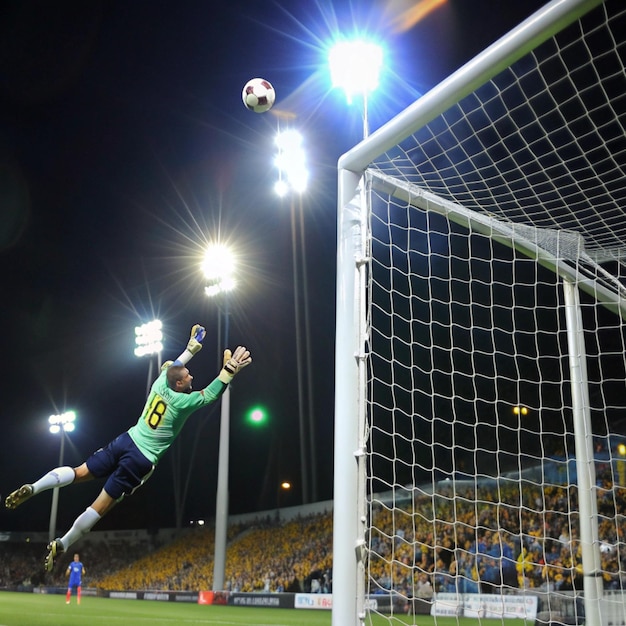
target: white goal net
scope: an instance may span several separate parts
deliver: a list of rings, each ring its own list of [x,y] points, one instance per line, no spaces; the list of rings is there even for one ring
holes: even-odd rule
[[[626,6],[622,0],[555,0],[340,159],[335,442],[333,626],[367,623],[420,623],[420,613],[461,620],[522,618],[528,621],[603,626],[626,624],[626,376]]]

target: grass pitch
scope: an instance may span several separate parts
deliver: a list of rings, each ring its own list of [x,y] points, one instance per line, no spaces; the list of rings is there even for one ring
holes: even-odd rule
[[[250,607],[218,606],[139,600],[128,600],[88,597],[83,597],[81,605],[77,605],[75,595],[70,605],[66,605],[64,595],[0,592],[0,626],[223,626],[331,626],[331,612],[323,610],[297,610]],[[418,624],[422,626],[478,626],[478,619],[437,618],[436,622],[431,616],[395,616],[390,622],[374,615],[371,622],[372,626],[400,626],[404,624]],[[504,622],[493,620],[494,626],[523,626],[524,622],[519,620],[508,620]]]
[[[182,603],[85,597],[78,606],[74,595],[70,605],[66,604],[64,595],[0,592],[0,626],[211,626],[331,626],[331,615],[329,611],[222,606],[212,606]]]

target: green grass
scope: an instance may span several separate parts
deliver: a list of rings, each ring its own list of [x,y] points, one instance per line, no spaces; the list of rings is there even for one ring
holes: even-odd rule
[[[66,605],[64,595],[0,592],[0,626],[202,626],[331,626],[331,611],[222,606],[212,606],[193,604],[138,600],[130,600],[84,597],[80,606],[76,604],[76,598],[72,595],[72,604]],[[441,618],[434,619],[429,616],[397,616],[390,622],[377,616],[372,619],[372,626],[399,626],[403,624],[418,624],[422,626],[478,626],[478,620],[469,619]],[[518,620],[508,620],[504,622],[493,620],[494,626],[521,626],[525,623]]]
[[[330,611],[221,606],[212,606],[182,603],[83,597],[81,605],[77,605],[74,596],[70,605],[66,605],[64,595],[55,595],[2,592],[0,596],[0,626],[193,626],[197,625],[218,626],[331,626],[331,616]]]

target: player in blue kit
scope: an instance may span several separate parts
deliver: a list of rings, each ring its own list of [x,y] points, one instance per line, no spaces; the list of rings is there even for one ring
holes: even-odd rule
[[[38,493],[51,489],[98,478],[105,479],[104,487],[93,503],[78,517],[65,535],[50,542],[44,565],[46,571],[52,571],[57,555],[68,550],[70,546],[87,533],[107,513],[126,496],[130,495],[149,478],[161,457],[171,445],[192,413],[218,399],[238,372],[253,361],[249,351],[240,345],[233,351],[224,350],[223,366],[217,377],[200,391],[192,391],[193,377],[185,365],[202,347],[201,343],[206,333],[205,328],[197,324],[192,329],[187,347],[177,359],[164,364],[160,374],[152,386],[144,408],[135,425],[89,457],[83,464],[77,467],[59,467],[50,471],[33,483],[24,485],[8,495],[4,503],[7,508],[14,509]]]
[[[65,574],[69,577],[68,587],[66,595],[66,604],[70,604],[72,588],[76,588],[77,605],[81,603],[81,597],[82,575],[86,573],[86,571],[82,563],[79,559],[79,554],[75,553],[73,561],[69,565]]]

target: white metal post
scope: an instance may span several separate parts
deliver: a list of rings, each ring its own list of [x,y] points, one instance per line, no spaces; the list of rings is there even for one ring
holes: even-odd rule
[[[582,552],[583,582],[585,617],[587,626],[601,626],[600,601],[603,594],[603,582],[600,557],[598,529],[596,485],[596,475],[593,454],[593,432],[591,427],[590,406],[586,365],[586,355],[579,295],[576,285],[568,280],[563,280],[565,304],[572,399],[573,421],[575,444],[580,526],[580,537]]]
[[[338,232],[336,344],[335,349],[335,400],[333,522],[333,597],[332,626],[356,626],[358,622],[357,597],[357,560],[355,552],[359,529],[358,510],[358,467],[355,457],[359,444],[358,426],[359,422],[359,369],[358,365],[359,343],[358,309],[355,290],[359,284],[357,262],[360,240],[361,218],[358,202],[353,202],[359,181],[358,174],[345,170],[339,170]]]
[[[213,591],[224,590],[228,516],[229,496],[229,448],[230,426],[230,384],[225,390],[221,398],[220,431],[216,504],[215,533],[214,562]],[[229,309],[228,294],[224,294],[224,347],[228,347],[229,335]]]
[[[230,388],[227,387],[221,398],[220,437],[219,445],[218,476],[216,503],[215,547],[214,562],[214,574],[213,587],[214,591],[224,590],[228,511],[228,478],[230,414]]]

